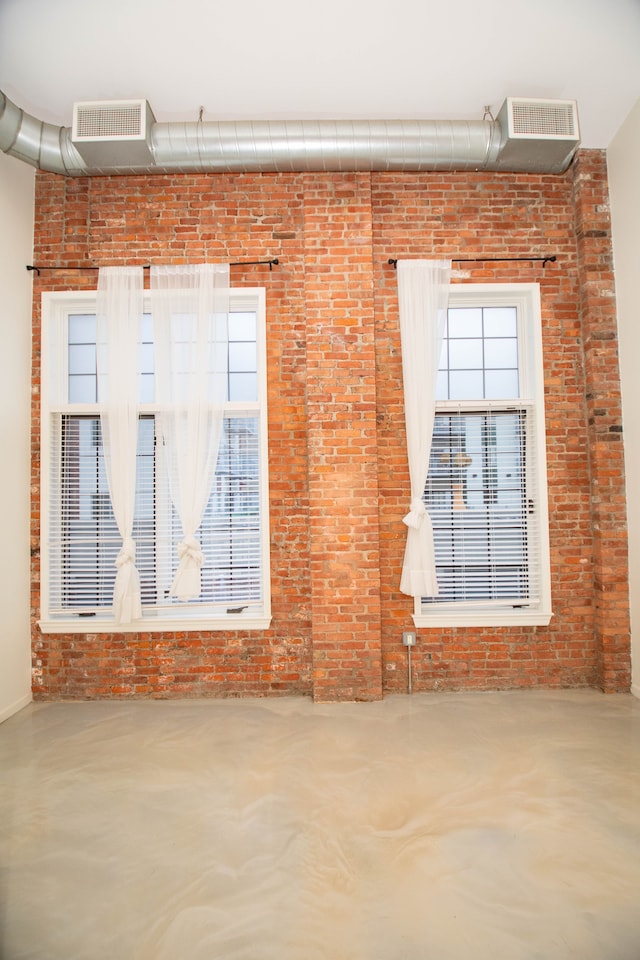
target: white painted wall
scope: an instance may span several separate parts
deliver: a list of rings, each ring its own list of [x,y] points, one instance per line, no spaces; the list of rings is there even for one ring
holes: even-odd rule
[[[30,509],[30,401],[31,297],[32,279],[24,267],[32,261],[35,169],[0,152],[0,501],[2,505],[3,543],[0,553],[0,722],[31,702],[30,651],[29,529]]]
[[[619,331],[622,386],[629,538],[632,647],[632,688],[635,695],[640,697],[640,99],[616,135],[608,150],[608,162]]]

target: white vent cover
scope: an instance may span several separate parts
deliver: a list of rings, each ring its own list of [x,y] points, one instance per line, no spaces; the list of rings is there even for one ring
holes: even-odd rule
[[[74,104],[73,114],[72,141],[85,161],[92,165],[105,166],[113,165],[124,166],[131,164],[150,163],[154,160],[151,149],[151,128],[154,121],[153,114],[147,101],[143,100],[100,102],[82,102]]]
[[[577,110],[575,101],[558,101],[536,100],[520,98],[508,98],[509,128],[509,135],[513,137],[560,137],[565,140],[579,138]]]
[[[506,168],[525,171],[543,168],[552,173],[561,172],[567,168],[580,143],[577,107],[576,101],[549,100],[524,98],[507,98],[501,108],[497,118],[500,125],[502,145],[500,153],[500,161]]]

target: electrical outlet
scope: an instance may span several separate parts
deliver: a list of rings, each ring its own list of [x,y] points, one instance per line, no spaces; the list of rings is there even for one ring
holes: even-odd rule
[[[402,638],[403,645],[407,646],[412,646],[416,645],[416,631],[403,631]]]

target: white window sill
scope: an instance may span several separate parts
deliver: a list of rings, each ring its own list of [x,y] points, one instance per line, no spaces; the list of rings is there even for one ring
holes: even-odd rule
[[[92,617],[75,617],[68,619],[43,619],[38,622],[42,634],[86,634],[196,632],[267,630],[271,623],[271,616],[246,616],[239,614],[219,617],[186,620],[174,618],[147,617],[128,624],[115,624],[111,619]]]
[[[553,613],[548,611],[522,609],[518,611],[512,609],[503,611],[491,610],[440,611],[436,610],[431,613],[413,614],[413,621],[416,628],[471,627],[545,626],[549,624]]]

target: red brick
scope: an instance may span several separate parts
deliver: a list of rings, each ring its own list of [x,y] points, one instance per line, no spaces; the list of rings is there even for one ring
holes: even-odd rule
[[[598,686],[605,690],[628,690],[630,681],[624,473],[614,291],[605,156],[601,151],[582,151],[567,173],[557,176],[468,173],[399,174],[230,174],[68,179],[40,172],[37,177],[34,263],[79,265],[280,258],[279,267],[232,267],[234,286],[267,286],[270,497],[273,622],[269,632],[41,636],[36,623],[39,613],[39,472],[40,295],[43,290],[94,288],[96,274],[71,270],[34,276],[32,498],[34,696],[38,698],[229,696],[308,694],[320,700],[369,699],[406,690],[407,674],[401,631],[411,625],[412,601],[398,592],[409,484],[405,445],[396,279],[388,257],[488,257],[557,254],[556,264],[489,262],[454,264],[454,283],[539,281],[542,298],[554,616],[549,627],[420,631],[413,657],[415,690]]]

